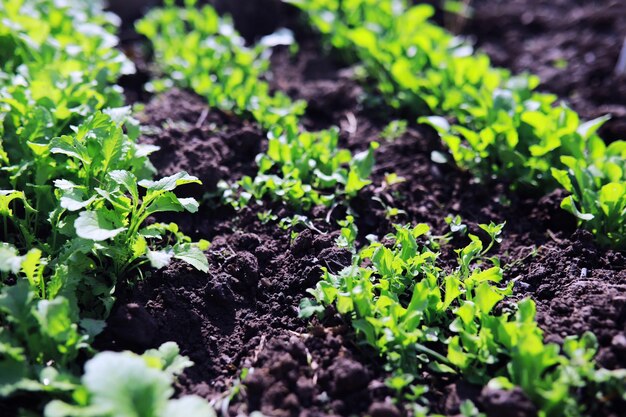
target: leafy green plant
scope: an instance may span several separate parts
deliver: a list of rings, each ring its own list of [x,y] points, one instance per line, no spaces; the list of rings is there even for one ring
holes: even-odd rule
[[[407,129],[407,120],[393,120],[385,127],[381,133],[381,137],[387,141],[393,141],[399,138],[406,133]]]
[[[553,175],[559,182],[571,195],[564,199],[561,206],[576,216],[581,224],[595,234],[601,244],[612,245],[622,248],[626,248],[626,141],[616,141],[607,146],[600,140],[589,141],[588,157],[584,158],[576,158],[564,155],[561,159],[565,169],[552,169]]]
[[[490,238],[486,247],[477,236],[469,234],[470,244],[457,250],[458,267],[449,273],[438,263],[438,253],[429,248],[429,227],[421,224],[414,227],[396,226],[396,234],[387,236],[383,243],[375,242],[355,253],[353,264],[336,274],[325,270],[321,281],[310,292],[313,298],[302,301],[301,315],[323,314],[326,306],[333,305],[338,313],[347,318],[361,341],[374,348],[384,357],[393,376],[388,384],[405,398],[418,399],[422,388],[417,383],[425,367],[437,372],[462,374],[469,381],[480,384],[488,383],[506,390],[518,385],[537,405],[544,417],[584,415],[585,411],[576,399],[575,393],[582,387],[594,385],[600,398],[604,392],[613,393],[606,398],[623,396],[625,373],[597,369],[593,359],[596,350],[595,337],[588,333],[580,338],[568,337],[561,352],[558,345],[544,343],[542,332],[536,323],[534,301],[527,299],[520,301],[512,311],[495,312],[494,306],[512,294],[513,282],[501,287],[502,270],[498,259],[485,257],[493,244],[499,240],[503,225],[480,225]],[[354,240],[354,224],[347,222],[338,243],[342,248]]]
[[[51,138],[72,132],[70,126],[79,124],[90,114],[107,107],[120,107],[123,103],[122,90],[113,83],[121,74],[133,72],[135,68],[116,47],[117,39],[113,34],[118,20],[113,14],[103,12],[101,3],[81,0],[72,4],[56,4],[48,0],[6,0],[0,13],[0,19],[4,22],[0,31],[0,43],[3,57],[0,75],[0,138],[0,166],[5,174],[0,177],[0,189],[34,190],[42,194],[49,193],[48,183],[50,171],[55,169],[49,166],[45,149]],[[35,207],[45,211],[46,207]]]
[[[294,206],[308,209],[313,205],[332,205],[336,200],[337,196],[354,197],[360,189],[372,182],[368,179],[374,164],[374,153],[379,144],[373,142],[367,151],[353,155],[347,150],[338,148],[338,130],[333,129],[313,133],[304,132],[293,135],[288,134],[275,137],[270,134],[268,151],[257,158],[259,172],[255,178],[245,177],[238,183],[243,191],[236,202],[228,193],[227,200],[236,205],[246,205],[253,196],[258,201],[268,194],[272,199],[285,201]]]
[[[73,392],[73,405],[57,400],[53,401],[46,406],[45,417],[167,417],[174,416],[207,417],[215,416],[214,409],[203,399],[196,396],[185,396],[178,399],[171,399],[174,391],[171,385],[177,375],[193,364],[187,357],[179,355],[179,348],[174,342],[164,344],[157,350],[150,350],[140,356],[129,352],[106,352],[100,353],[86,363],[82,383]]]
[[[136,279],[145,263],[160,268],[176,257],[202,270],[209,268],[204,253],[208,242],[194,243],[180,232],[175,224],[147,224],[148,217],[159,212],[197,211],[198,204],[194,199],[178,198],[174,193],[175,187],[199,180],[183,172],[154,182],[154,170],[147,157],[158,148],[136,144],[139,128],[128,107],[119,107],[123,102],[122,89],[113,83],[122,74],[132,71],[133,66],[116,47],[117,40],[113,32],[118,21],[96,1],[59,2],[48,0],[6,0],[0,10],[0,56],[0,172],[0,212],[2,235],[0,246],[0,367],[0,396],[7,396],[18,390],[57,392],[72,389],[73,364],[80,353],[92,354],[88,342],[101,331],[114,300],[113,295],[119,279]]]
[[[269,84],[262,79],[269,66],[267,44],[261,43],[251,48],[246,47],[241,37],[235,32],[229,19],[219,17],[213,8],[205,5],[199,10],[194,7],[196,2],[192,0],[183,8],[175,7],[172,1],[166,2],[166,8],[153,10],[137,24],[137,30],[151,41],[156,60],[161,70],[170,76],[173,82],[185,88],[189,88],[207,99],[208,103],[222,110],[253,118],[268,132],[269,143],[267,152],[256,157],[260,172],[254,177],[245,177],[237,185],[221,184],[225,200],[237,207],[248,204],[251,199],[260,201],[266,196],[276,200],[282,200],[305,211],[313,205],[331,205],[338,196],[352,197],[367,184],[373,161],[374,144],[365,152],[354,155],[338,146],[338,130],[334,128],[317,132],[302,131],[298,120],[304,113],[306,105],[303,101],[292,102],[284,93],[270,93]]]
[[[0,396],[6,396],[18,390],[40,391],[71,390],[74,386],[73,377],[68,373],[81,351],[87,350],[90,337],[86,330],[96,330],[89,321],[83,322],[86,328],[81,331],[76,323],[75,313],[67,299],[60,296],[50,300],[41,300],[31,291],[27,282],[21,281],[14,285],[3,288],[0,292],[0,375]]]

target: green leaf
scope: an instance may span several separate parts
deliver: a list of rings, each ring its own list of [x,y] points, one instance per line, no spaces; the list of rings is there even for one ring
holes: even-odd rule
[[[0,190],[0,216],[7,217],[11,217],[13,213],[9,206],[12,201],[17,200],[21,200],[27,210],[31,212],[36,212],[29,204],[23,191],[9,190]]]
[[[199,210],[199,205],[198,201],[194,198],[178,198],[179,203],[180,203],[185,210],[191,213],[195,213]]]
[[[206,256],[196,245],[190,244],[179,244],[174,246],[173,250],[174,252],[174,258],[182,260],[186,262],[202,272],[208,273],[209,269],[208,262]]]
[[[358,153],[353,156],[352,160],[356,168],[360,178],[365,179],[369,177],[372,171],[375,162],[374,155],[375,150],[380,146],[377,142],[371,142],[368,150]]]
[[[186,369],[194,365],[194,364],[188,357],[180,355],[180,347],[174,342],[166,342],[161,345],[158,350],[152,349],[145,352],[143,357],[152,356],[158,358],[161,362],[161,369],[173,376],[179,375]]]
[[[85,165],[89,166],[93,162],[88,152],[87,148],[72,136],[66,135],[53,139],[50,143],[50,152],[56,154],[63,154],[78,159]]]
[[[575,216],[581,220],[586,221],[594,219],[596,217],[590,213],[583,213],[578,210],[574,201],[573,196],[568,196],[562,201],[560,206],[565,210],[571,213]]]
[[[186,396],[179,399],[169,401],[164,412],[162,413],[161,417],[172,417],[176,416],[187,417],[215,417],[216,414],[212,407],[208,404],[206,400],[196,396]]]
[[[198,178],[190,175],[185,172],[180,172],[169,177],[165,177],[157,181],[143,180],[138,183],[141,187],[148,189],[148,194],[157,193],[174,190],[176,187],[187,184],[194,183],[201,184]]]
[[[8,313],[8,320],[13,321],[22,325],[27,326],[31,312],[31,308],[35,294],[30,290],[28,285],[24,280],[20,280],[14,285],[9,287],[5,287],[0,294],[0,310],[3,310]]]
[[[123,227],[115,228],[109,219],[102,212],[86,211],[82,211],[74,223],[76,233],[79,237],[95,241],[104,241],[113,238],[127,229]]]
[[[351,169],[349,172],[345,188],[345,193],[350,196],[355,195],[360,190],[367,185],[371,184],[371,181],[362,179],[357,171]]]
[[[103,352],[97,355],[85,364],[85,373],[82,379],[83,383],[90,393],[90,401],[92,405],[108,411],[106,414],[117,417],[160,417],[167,404],[167,400],[173,394],[170,377],[157,369],[150,368],[142,358],[132,354],[124,353]]]
[[[122,129],[118,127],[110,128],[110,133],[101,139],[101,148],[98,157],[101,165],[99,167],[103,173],[109,172],[113,164],[118,162],[121,159],[123,148],[126,142]]]
[[[184,211],[184,208],[175,194],[171,192],[165,192],[164,194],[160,195],[150,202],[149,206],[146,210],[146,214],[151,214],[159,212],[180,212]]]
[[[445,285],[445,297],[442,308],[447,310],[450,305],[461,293],[460,287],[462,282],[454,275],[450,275],[445,277],[444,281]]]
[[[110,415],[108,409],[100,406],[93,406],[85,407],[68,404],[59,400],[54,400],[46,405],[44,412],[44,417],[101,417]]]
[[[20,388],[20,384],[28,375],[28,366],[22,349],[11,345],[7,343],[0,342],[0,396],[8,396],[12,393]]]
[[[37,318],[42,329],[49,336],[60,344],[64,344],[70,338],[76,336],[76,331],[70,316],[71,312],[69,302],[65,299],[60,297],[53,300],[42,300],[37,303]]]
[[[6,243],[0,243],[0,271],[5,272],[10,272],[16,274],[20,271],[23,257],[19,255],[17,249],[13,246]]]
[[[106,326],[106,322],[104,320],[100,320],[88,318],[84,318],[80,320],[80,326],[87,335],[92,339],[98,335],[104,330]]]
[[[140,201],[139,200],[137,185],[137,179],[135,175],[128,171],[122,170],[115,170],[108,173],[109,177],[115,182],[123,187],[130,194],[134,202]]]
[[[596,133],[598,129],[608,121],[612,117],[609,115],[605,115],[583,123],[578,127],[577,132],[585,139],[589,138]]]
[[[83,200],[84,196],[82,191],[77,189],[72,189],[74,190],[64,192],[60,200],[60,205],[61,207],[70,211],[76,211],[81,210],[87,207],[96,200],[97,196],[94,195],[88,199]]]
[[[448,350],[447,359],[454,365],[460,368],[460,369],[464,369],[469,363],[469,358],[467,354],[463,350],[460,344],[460,339],[457,335],[451,338],[451,339],[448,345]]]
[[[30,283],[34,286],[39,284],[39,280],[38,271],[42,266],[42,250],[35,248],[33,248],[24,256],[21,265],[21,269],[28,279]],[[0,261],[0,265],[2,264],[2,261]],[[0,270],[2,269],[0,266]]]
[[[614,182],[603,185],[601,188],[598,197],[600,205],[605,215],[610,216],[621,212],[626,204],[626,188],[625,184]]]
[[[305,298],[301,300],[299,307],[299,317],[304,318],[309,318],[317,314],[322,314],[325,310],[324,306],[317,303],[313,300],[308,298]]]
[[[503,297],[498,290],[493,287],[486,281],[480,284],[475,290],[476,296],[474,300],[476,304],[480,310],[483,314],[488,314],[492,309]]]
[[[418,123],[426,124],[432,127],[439,133],[448,133],[450,130],[450,125],[448,121],[444,118],[439,116],[428,116],[426,117],[421,117],[418,119]]]

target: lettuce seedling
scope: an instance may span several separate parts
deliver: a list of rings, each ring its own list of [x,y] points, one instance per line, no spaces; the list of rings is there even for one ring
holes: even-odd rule
[[[554,177],[571,195],[565,198],[560,206],[577,217],[580,225],[594,233],[601,244],[622,248],[626,246],[626,141],[616,141],[607,146],[596,136],[591,136],[587,148],[585,158],[575,158],[568,155],[561,158],[562,164],[567,168],[563,169],[552,168],[552,173]],[[586,130],[598,128],[605,119],[595,121],[594,125]]]
[[[136,26],[137,31],[149,39],[155,54],[155,59],[164,74],[170,74],[173,81],[184,88],[189,88],[205,98],[211,106],[242,115],[252,115],[266,130],[279,123],[292,124],[304,111],[305,105],[302,101],[293,102],[282,93],[270,94],[269,84],[261,79],[269,67],[267,46],[261,43],[252,48],[246,47],[244,41],[235,30],[231,20],[226,17],[220,17],[211,6],[195,7],[195,1],[186,1],[186,7],[178,7],[170,0],[165,2],[165,7],[152,9]]]

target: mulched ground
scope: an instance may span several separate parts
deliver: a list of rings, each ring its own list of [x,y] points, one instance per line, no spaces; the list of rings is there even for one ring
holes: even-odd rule
[[[226,397],[244,368],[254,369],[243,381],[241,393],[224,406],[226,416],[257,410],[273,416],[318,416],[368,414],[377,417],[404,415],[394,404],[384,382],[386,375],[378,358],[368,349],[355,345],[349,326],[336,316],[311,324],[297,318],[297,305],[319,278],[323,266],[335,271],[350,263],[349,254],[334,248],[336,223],[326,223],[327,209],[318,207],[308,214],[317,229],[299,228],[297,239],[274,223],[262,224],[257,214],[270,208],[280,217],[293,214],[288,208],[267,203],[235,213],[207,198],[197,215],[174,218],[189,235],[211,239],[208,275],[176,263],[132,287],[121,288],[106,333],[99,339],[99,348],[142,350],[173,339],[196,364],[179,381],[178,392],[198,394],[217,401]],[[516,297],[530,296],[537,301],[539,320],[548,340],[558,343],[567,335],[593,330],[600,342],[599,362],[608,368],[626,367],[626,258],[620,253],[597,248],[588,233],[576,231],[574,220],[557,206],[563,194],[556,192],[546,197],[508,193],[505,183],[480,184],[453,166],[431,162],[431,151],[444,151],[432,130],[412,125],[402,137],[389,143],[379,135],[392,116],[384,109],[367,107],[361,102],[362,90],[351,78],[351,71],[320,52],[318,39],[298,29],[300,52],[293,57],[286,49],[277,49],[272,58],[272,72],[268,77],[273,87],[310,103],[304,123],[308,128],[341,127],[342,146],[361,151],[374,139],[381,143],[371,184],[351,203],[362,235],[374,233],[380,236],[392,231],[391,223],[427,222],[438,232],[445,231],[444,217],[449,214],[460,214],[472,232],[479,233],[478,223],[507,221],[503,243],[494,251],[507,263],[506,278],[516,280]],[[186,194],[199,197],[216,191],[217,180],[233,181],[255,172],[254,156],[265,148],[265,139],[256,125],[208,107],[193,93],[174,90],[151,99],[140,118],[148,130],[141,140],[163,147],[153,160],[162,176],[184,169],[204,180],[204,187],[186,188]],[[585,56],[586,44],[576,45],[579,32],[609,39],[604,30],[592,25],[567,28],[561,14],[554,13],[555,25],[519,23],[543,43],[543,50],[527,40],[516,46],[509,39],[521,39],[525,34],[496,36],[499,31],[514,30],[515,10],[498,2],[489,20],[478,12],[478,20],[470,28],[496,63],[523,70],[522,62],[544,77],[544,88],[574,99],[573,106],[589,118],[603,106],[625,106],[624,98],[602,96],[589,87],[590,74],[605,74],[610,60],[599,57],[577,72],[571,63],[567,75],[547,76],[549,56]],[[519,391],[503,395],[430,374],[431,392],[428,396],[434,411],[454,416],[462,399],[471,398],[491,416],[534,416],[534,409]],[[262,8],[255,2],[229,2],[237,23],[249,39],[270,32],[280,23],[297,28],[294,11],[264,0]],[[393,171],[407,180],[391,188],[383,185],[384,175]],[[254,12],[269,12],[267,27],[255,27]],[[386,218],[384,204],[405,211],[395,219]],[[546,3],[526,1],[554,10],[577,1]],[[527,7],[538,21],[550,22],[539,8]],[[496,9],[510,17],[508,26],[496,19]],[[569,38],[569,48],[546,39]],[[619,415],[618,410],[598,410],[597,415]],[[330,214],[334,221],[346,213],[341,208]],[[503,59],[507,47],[517,55]],[[574,6],[573,9],[594,10],[594,6]],[[544,55],[528,62],[532,53]],[[598,48],[609,56],[613,49]],[[460,247],[464,242],[460,239],[451,243]],[[618,122],[608,132],[621,129]]]

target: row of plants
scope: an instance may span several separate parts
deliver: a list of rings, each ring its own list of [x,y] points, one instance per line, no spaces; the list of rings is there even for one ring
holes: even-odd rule
[[[303,317],[324,313],[330,305],[350,320],[361,340],[378,350],[385,357],[392,376],[387,383],[404,399],[414,403],[414,415],[427,415],[422,370],[459,374],[471,382],[501,389],[520,387],[536,405],[542,416],[583,415],[595,411],[582,404],[602,407],[625,398],[625,372],[598,369],[593,359],[597,345],[593,334],[567,338],[562,346],[546,344],[535,319],[535,304],[527,299],[494,312],[495,307],[512,294],[512,284],[500,288],[502,273],[498,260],[485,257],[501,232],[502,225],[481,225],[492,241],[486,248],[477,237],[470,235],[471,243],[459,251],[459,267],[447,273],[439,262],[427,225],[398,227],[390,245],[374,243],[358,252],[355,248],[356,230],[352,222],[345,222],[339,244],[354,251],[353,265],[336,274],[326,272],[312,293],[314,300],[304,300],[301,307]],[[244,193],[225,194],[241,205],[269,194],[305,209],[314,204],[327,204],[338,196],[330,191],[340,183],[346,188],[338,194],[351,195],[345,176],[330,174],[351,160],[347,151],[344,158],[327,158],[326,148],[338,155],[336,131],[302,132],[297,125],[305,104],[292,102],[281,93],[271,94],[262,77],[268,66],[265,44],[247,48],[228,20],[220,19],[212,8],[194,9],[195,1],[189,1],[183,10],[169,3],[166,8],[153,11],[136,26],[152,42],[157,62],[170,79],[152,83],[156,89],[170,87],[172,81],[207,98],[210,105],[256,120],[268,132],[269,150],[258,158],[259,174],[255,179],[245,177],[239,184]],[[319,2],[300,3],[312,14],[337,49],[350,52],[379,83],[377,87],[390,105],[427,114],[463,107],[464,117],[455,114],[458,131],[470,137],[472,129],[493,117],[479,114],[495,103],[473,100],[466,107],[460,105],[469,93],[446,90],[445,97],[456,102],[438,103],[435,94],[444,95],[438,85],[448,72],[435,76],[436,68],[428,72],[433,78],[430,95],[397,83],[396,77],[414,77],[415,84],[425,75],[400,63],[393,71],[384,65],[397,63],[397,56],[376,46],[387,36],[377,20],[390,24],[397,16],[397,2]],[[567,127],[561,133],[575,149],[580,138],[582,154],[602,143],[595,133],[602,121],[581,125],[574,112],[562,106],[552,111],[553,97],[532,92],[538,81],[532,77],[518,79],[528,83],[507,96],[500,83],[516,84],[505,70],[490,70],[486,57],[479,57],[483,65],[477,67],[465,50],[466,63],[457,65],[470,71],[494,71],[488,86],[498,85],[499,105],[515,107],[524,100],[540,100],[533,114],[522,117],[527,124],[536,115],[535,125],[518,129],[522,115],[498,108],[493,113],[503,126],[489,141],[496,147],[498,135],[508,136],[512,147],[533,137],[535,148],[524,156],[523,146],[507,153],[511,159],[501,165],[499,151],[484,146],[480,152],[457,139],[444,137],[457,161],[475,172],[502,175],[518,186],[530,186],[548,190],[557,184],[550,171],[552,162],[540,156],[549,155],[543,134],[533,129],[543,126],[542,112],[559,126],[546,128],[548,133]],[[371,152],[355,157],[357,163],[367,163],[358,178],[365,186],[373,161]],[[416,41],[430,10],[418,6],[411,17],[423,22],[404,46]],[[423,120],[451,131],[449,120],[431,117]],[[483,97],[481,74],[474,75],[473,94]],[[418,22],[408,19],[394,25],[395,34],[405,33],[399,27]],[[469,76],[461,71],[455,85],[463,86]],[[398,45],[388,48],[394,53],[408,52]],[[423,41],[435,48],[441,37]],[[319,170],[321,162],[334,161],[327,170]],[[468,416],[477,411],[466,404],[463,410]],[[351,22],[349,38],[342,18]],[[296,193],[283,183],[298,184]],[[381,30],[373,36],[364,34],[366,30]],[[431,32],[446,35],[433,25]],[[350,21],[344,7],[354,13]],[[280,176],[266,175],[280,169]],[[321,152],[308,151],[323,145]]]
[[[301,316],[324,315],[329,305],[349,321],[361,342],[374,348],[385,360],[391,375],[386,384],[411,405],[415,416],[428,416],[427,388],[424,384],[424,371],[461,375],[469,382],[494,389],[508,390],[519,387],[536,406],[540,417],[585,416],[605,409],[618,409],[626,400],[626,370],[599,369],[594,360],[598,342],[592,333],[566,337],[561,346],[546,343],[535,318],[536,308],[531,298],[514,303],[511,299],[513,283],[502,285],[503,274],[499,259],[488,256],[488,252],[499,238],[503,225],[479,225],[490,238],[486,248],[478,236],[468,234],[470,244],[457,250],[457,267],[447,268],[439,258],[438,246],[453,234],[433,238],[427,225],[396,226],[396,232],[357,251],[355,247],[356,228],[349,218],[344,224],[338,244],[354,253],[352,265],[335,274],[325,270],[322,279],[310,293],[314,298],[301,302]],[[473,404],[462,405],[464,415],[479,415]],[[456,223],[455,230],[465,230]]]
[[[116,47],[117,17],[104,11],[100,2],[84,0],[69,2],[46,0],[5,0],[0,9],[0,209],[2,236],[0,244],[0,397],[38,392],[36,408],[51,398],[73,399],[77,406],[53,403],[46,407],[46,415],[94,415],[103,416],[168,415],[169,407],[197,407],[196,415],[203,415],[197,399],[167,402],[172,394],[171,381],[179,370],[190,363],[170,344],[141,358],[128,354],[101,353],[87,363],[85,374],[80,381],[81,364],[96,352],[90,345],[103,328],[114,301],[116,285],[142,277],[150,267],[162,268],[175,258],[206,272],[209,266],[203,251],[209,242],[194,243],[173,225],[145,221],[158,212],[198,211],[197,200],[176,197],[175,188],[199,180],[183,172],[157,180],[148,156],[159,148],[136,143],[140,128],[124,103],[123,91],[115,82],[123,74],[134,71],[134,67]],[[118,366],[126,359],[128,368]]]
[[[151,88],[156,91],[175,85],[190,89],[205,98],[210,105],[224,111],[255,120],[268,134],[268,151],[257,156],[258,173],[254,178],[245,177],[234,185],[230,184],[223,187],[226,200],[239,208],[253,200],[259,202],[267,195],[270,199],[285,201],[295,207],[306,210],[315,205],[331,205],[339,198],[350,198],[370,182],[368,178],[373,165],[373,154],[378,145],[374,142],[368,150],[354,155],[338,146],[339,131],[335,128],[314,132],[303,131],[299,122],[306,108],[306,102],[292,100],[281,92],[272,93],[268,83],[263,77],[269,66],[270,42],[262,41],[252,47],[247,47],[227,17],[220,17],[211,6],[196,7],[196,0],[187,0],[184,7],[176,7],[174,0],[165,1],[165,8],[151,10],[136,26],[137,31],[146,36],[151,43],[156,64],[167,77],[151,83]]]
[[[492,67],[487,56],[428,20],[434,14],[431,5],[417,5],[405,0],[286,0],[304,11],[310,21],[322,34],[328,45],[343,54],[344,58],[361,66],[375,88],[374,95],[376,99],[436,129],[458,165],[469,170],[484,181],[497,177],[510,183],[513,188],[527,188],[547,192],[560,185],[572,194],[562,202],[562,207],[575,215],[582,226],[592,231],[602,245],[626,248],[626,141],[617,141],[607,145],[596,133],[608,117],[582,122],[576,112],[559,102],[556,96],[536,91],[540,81],[537,76],[525,74],[513,76],[508,70]]]

